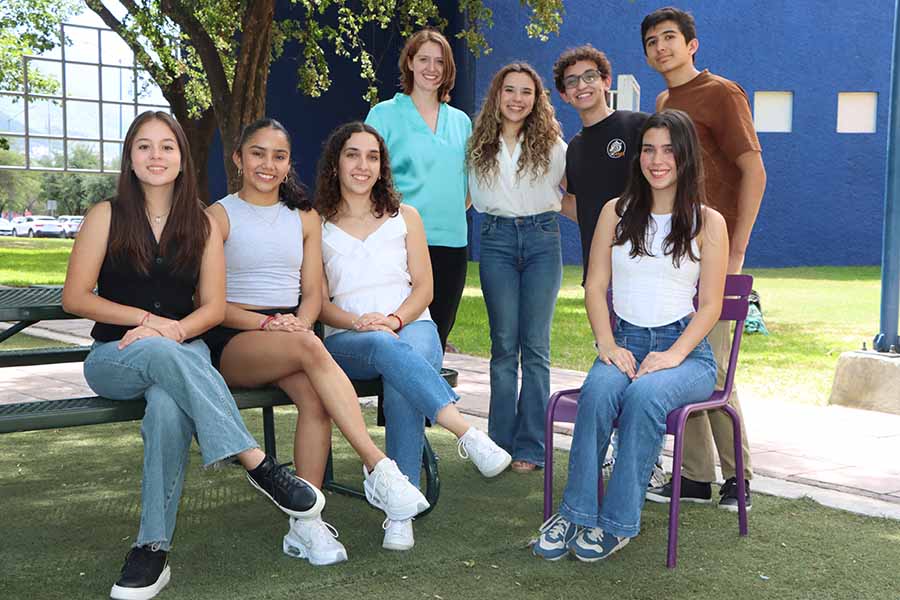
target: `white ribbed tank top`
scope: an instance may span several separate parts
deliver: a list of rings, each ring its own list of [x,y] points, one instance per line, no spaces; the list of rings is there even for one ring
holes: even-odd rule
[[[244,201],[236,194],[231,194],[218,201],[226,211],[229,221],[229,234],[224,246],[226,265],[226,299],[230,302],[266,307],[292,307],[297,305],[300,292],[300,271],[303,259],[303,228],[298,210],[288,208],[281,202],[269,207],[256,206]]]
[[[664,255],[662,245],[671,228],[671,214],[651,214],[652,219],[647,234],[647,246],[652,256],[629,257],[632,243],[613,246],[611,259],[613,300],[614,311],[621,319],[641,327],[656,327],[672,323],[694,312],[693,300],[700,273],[700,262],[694,262],[687,256],[683,257],[679,268],[674,267],[671,255]],[[696,238],[690,243],[696,256],[701,256]]]

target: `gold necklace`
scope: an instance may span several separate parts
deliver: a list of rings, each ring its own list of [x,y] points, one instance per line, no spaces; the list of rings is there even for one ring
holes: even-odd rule
[[[169,215],[170,211],[168,211],[161,215],[151,215],[147,209],[145,211],[149,219],[151,219],[155,225],[160,225],[163,219]]]

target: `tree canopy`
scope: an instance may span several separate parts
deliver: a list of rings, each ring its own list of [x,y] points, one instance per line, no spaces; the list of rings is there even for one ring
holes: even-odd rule
[[[206,166],[211,142],[217,129],[225,141],[234,140],[244,125],[264,115],[269,66],[289,48],[297,50],[297,87],[304,93],[315,98],[332,86],[328,62],[329,53],[358,64],[361,77],[369,84],[364,97],[373,104],[377,99],[377,79],[372,50],[367,42],[367,31],[395,27],[403,37],[426,25],[444,30],[448,21],[439,11],[441,0],[290,0],[290,7],[275,0],[120,0],[119,4],[102,0],[84,0],[85,4],[134,51],[136,64],[153,78],[188,135],[202,190],[206,191]],[[31,47],[40,49],[53,42],[54,17],[50,7],[59,5],[59,0],[3,0],[18,8],[8,10],[9,18],[32,22]],[[480,0],[456,0],[457,9],[465,15],[465,27],[456,34],[475,55],[491,51],[483,33],[494,24],[492,11]],[[528,35],[543,40],[558,31],[562,18],[562,0],[518,0],[522,10],[529,11]],[[231,179],[235,174],[226,142],[223,161]],[[8,66],[0,61],[0,79]]]

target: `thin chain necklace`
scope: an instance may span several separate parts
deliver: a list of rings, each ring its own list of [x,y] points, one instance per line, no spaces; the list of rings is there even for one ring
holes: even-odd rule
[[[155,225],[160,225],[163,219],[169,215],[170,211],[160,215],[151,215],[149,211],[145,209],[148,218],[152,220]]]

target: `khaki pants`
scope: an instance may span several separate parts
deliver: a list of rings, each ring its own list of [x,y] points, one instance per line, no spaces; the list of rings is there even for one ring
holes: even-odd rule
[[[684,448],[682,475],[694,481],[707,482],[715,482],[715,459],[713,442],[718,453],[724,479],[736,476],[735,471],[733,432],[731,420],[723,410],[695,412],[688,420],[685,427]],[[731,324],[727,322],[718,322],[707,336],[718,365],[717,390],[724,386],[731,346]],[[745,474],[745,479],[752,479],[752,471],[749,447],[743,417],[738,399],[737,391],[733,390],[728,402],[737,412],[741,418],[742,449]]]

